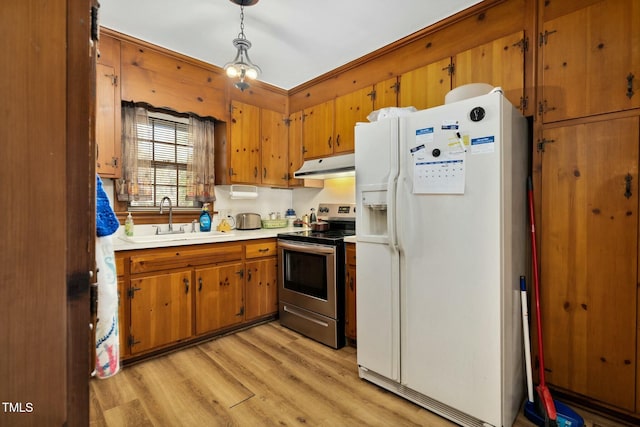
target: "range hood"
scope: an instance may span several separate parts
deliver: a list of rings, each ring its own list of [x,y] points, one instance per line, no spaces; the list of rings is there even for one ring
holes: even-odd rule
[[[345,176],[355,176],[355,155],[352,153],[310,160],[305,161],[300,169],[294,173],[294,177],[300,179],[323,179],[340,177]]]

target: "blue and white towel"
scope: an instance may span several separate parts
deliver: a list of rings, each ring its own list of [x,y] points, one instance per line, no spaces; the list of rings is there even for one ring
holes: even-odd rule
[[[96,212],[96,227],[97,233],[95,254],[97,270],[98,304],[96,331],[96,350],[95,373],[98,378],[107,378],[117,373],[120,368],[119,335],[118,324],[118,298],[116,265],[111,235],[118,229],[119,222],[110,205],[108,197],[104,191],[100,177],[97,177]]]

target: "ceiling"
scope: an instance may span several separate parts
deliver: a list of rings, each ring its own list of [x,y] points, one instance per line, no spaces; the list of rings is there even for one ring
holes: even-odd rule
[[[284,89],[290,89],[415,32],[479,2],[475,0],[261,0],[256,5],[244,7],[244,34],[253,45],[249,52],[250,59],[262,69],[259,80]],[[100,25],[220,67],[234,58],[236,51],[231,42],[240,33],[240,7],[229,0],[100,0]]]

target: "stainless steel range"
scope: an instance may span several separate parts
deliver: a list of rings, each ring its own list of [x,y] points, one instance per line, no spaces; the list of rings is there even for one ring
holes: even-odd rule
[[[355,235],[355,204],[320,204],[318,210],[318,219],[329,222],[329,231],[304,231],[278,234],[279,302],[279,315],[281,324],[287,327],[334,348],[341,348],[345,344],[344,325],[345,270],[344,237]]]

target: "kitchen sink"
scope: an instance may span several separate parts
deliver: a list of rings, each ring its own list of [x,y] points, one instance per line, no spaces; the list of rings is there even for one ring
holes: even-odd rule
[[[156,242],[179,241],[197,241],[209,239],[213,240],[224,237],[232,236],[233,233],[213,231],[209,232],[202,232],[190,233],[190,232],[170,234],[155,234],[131,236],[118,236],[118,238],[124,241],[132,243],[151,243]]]

